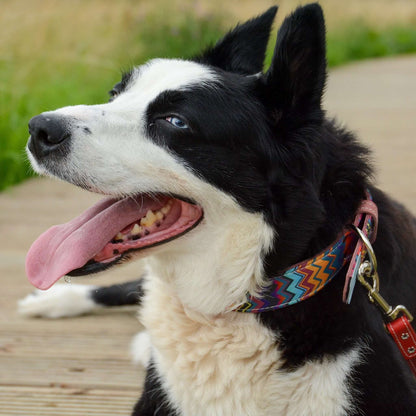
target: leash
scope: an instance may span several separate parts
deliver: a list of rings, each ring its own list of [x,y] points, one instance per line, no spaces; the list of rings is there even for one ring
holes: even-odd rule
[[[270,284],[262,290],[260,296],[256,297],[247,293],[245,302],[233,308],[233,311],[245,313],[260,313],[280,309],[300,302],[309,298],[325,287],[349,261],[349,267],[346,274],[343,295],[343,302],[350,304],[354,289],[357,281],[367,290],[369,300],[381,311],[385,322],[385,326],[416,378],[416,333],[410,323],[414,318],[404,305],[392,306],[383,298],[379,291],[379,278],[377,270],[377,261],[372,244],[376,239],[378,223],[378,210],[369,192],[366,192],[366,199],[362,201],[352,224],[345,228],[341,236],[331,245],[314,257],[299,263],[287,269],[280,275],[273,278]]]
[[[416,333],[410,323],[413,319],[412,315],[404,305],[391,306],[379,292],[379,278],[377,270],[377,260],[371,243],[358,227],[354,229],[365,246],[368,254],[368,259],[363,262],[360,266],[358,274],[358,280],[368,292],[369,299],[381,312],[384,318],[385,326],[403,357],[407,362],[414,376],[416,377]]]

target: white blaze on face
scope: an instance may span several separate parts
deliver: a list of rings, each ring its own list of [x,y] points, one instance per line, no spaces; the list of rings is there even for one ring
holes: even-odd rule
[[[86,106],[82,105],[61,108],[52,113],[68,116],[73,119],[70,155],[66,159],[64,168],[68,176],[81,177],[83,182],[92,184],[95,190],[111,195],[123,195],[141,192],[179,192],[188,185],[185,180],[185,168],[168,152],[152,142],[146,135],[146,112],[150,103],[164,91],[171,90],[185,89],[193,85],[199,85],[215,81],[215,74],[205,66],[189,61],[157,59],[150,62],[134,71],[125,91],[115,98],[112,102],[100,105]],[[84,128],[88,128],[91,133],[85,133]]]
[[[164,91],[186,89],[192,86],[216,82],[216,74],[207,67],[193,62],[174,60],[154,60],[134,71],[125,90],[111,102],[103,105],[65,107],[52,113],[67,116],[73,120],[70,153],[56,165],[65,175],[65,179],[76,177],[95,191],[116,196],[133,195],[143,193],[169,193],[192,199],[202,206],[205,218],[193,231],[182,237],[151,250],[157,257],[153,265],[159,275],[174,282],[183,302],[191,308],[208,313],[218,313],[226,309],[232,304],[244,301],[246,290],[254,292],[263,279],[262,256],[270,248],[274,236],[271,228],[265,223],[262,213],[248,213],[229,195],[203,180],[179,158],[146,136],[146,112],[150,103]]]

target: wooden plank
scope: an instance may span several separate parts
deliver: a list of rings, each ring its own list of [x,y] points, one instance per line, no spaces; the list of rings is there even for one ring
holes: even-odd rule
[[[123,388],[130,389],[137,391],[139,389],[142,373],[127,360],[102,360],[59,358],[23,357],[19,359],[11,359],[8,357],[0,357],[0,385],[43,386],[56,386],[76,388],[86,388],[119,389]]]
[[[138,393],[132,390],[125,390],[117,389],[112,391],[96,389],[80,389],[56,387],[46,387],[42,388],[38,387],[18,386],[0,386],[0,416],[28,415],[33,416],[67,416],[82,415],[119,416],[130,415],[133,407],[138,397]]]
[[[80,356],[85,359],[99,359],[106,360],[129,359],[129,347],[133,334],[87,334],[72,328],[67,328],[67,333],[62,333],[62,329],[55,332],[47,331],[42,331],[42,325],[40,325],[39,331],[35,332],[33,328],[27,329],[22,325],[15,329],[6,328],[0,332],[0,357],[26,357],[49,358],[74,357]],[[36,323],[42,321],[36,320],[33,326],[36,327]]]
[[[0,241],[0,275],[2,286],[0,293],[0,416],[73,416],[77,415],[128,416],[139,396],[143,382],[143,368],[131,366],[129,352],[129,345],[133,336],[142,329],[136,317],[136,308],[121,308],[100,311],[91,315],[58,320],[24,318],[17,314],[17,301],[35,289],[28,282],[24,272],[25,255],[31,241],[53,223],[67,220],[92,203],[95,196],[81,192],[74,187],[35,179],[0,195],[0,232],[8,237]],[[135,278],[141,273],[137,266],[121,268],[114,273],[106,274],[99,278],[86,278],[72,279],[75,283],[98,284],[110,284]],[[31,204],[25,203],[30,198]]]

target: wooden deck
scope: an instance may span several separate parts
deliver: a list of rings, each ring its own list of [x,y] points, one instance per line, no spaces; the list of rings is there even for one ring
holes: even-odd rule
[[[0,194],[0,345],[0,416],[54,416],[73,415],[128,416],[139,395],[143,380],[143,369],[130,365],[129,344],[132,336],[141,329],[133,309],[120,309],[100,312],[93,315],[61,320],[24,319],[16,313],[16,301],[34,290],[25,278],[24,259],[31,242],[52,224],[68,221],[99,198],[70,185],[45,179],[36,179]],[[416,213],[415,163],[416,133],[416,56],[396,59],[367,62],[340,69],[332,73],[328,84],[326,107],[331,109],[330,114],[336,114],[375,149],[378,183]],[[104,284],[124,281],[138,276],[137,265],[132,264],[93,278],[73,278],[73,282]]]
[[[0,276],[2,287],[0,294],[0,416],[20,415],[31,416],[73,415],[128,416],[139,396],[142,384],[143,368],[131,366],[129,352],[129,346],[132,336],[141,329],[134,308],[120,308],[102,311],[93,315],[58,320],[28,319],[17,315],[16,302],[33,290],[25,275],[24,268],[25,254],[31,242],[51,224],[68,220],[92,203],[97,197],[65,184],[37,178],[0,195],[0,231],[5,236],[0,243]],[[75,283],[86,282],[100,284],[127,280],[138,276],[134,267],[125,267],[98,278],[72,279]]]

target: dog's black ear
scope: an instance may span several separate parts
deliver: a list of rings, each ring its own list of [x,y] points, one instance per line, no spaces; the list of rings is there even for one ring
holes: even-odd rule
[[[277,11],[277,7],[270,7],[265,13],[238,26],[230,32],[213,46],[204,51],[201,55],[194,58],[195,61],[206,64],[218,67],[225,70],[245,75],[251,75],[262,71],[268,41],[272,24]]]
[[[326,63],[325,24],[322,10],[319,4],[315,3],[297,9],[294,13],[285,19],[278,33],[274,54],[270,68],[263,77],[264,89],[268,104],[274,108],[277,117],[289,112],[305,115],[312,113],[322,116],[321,101],[326,78]]]

